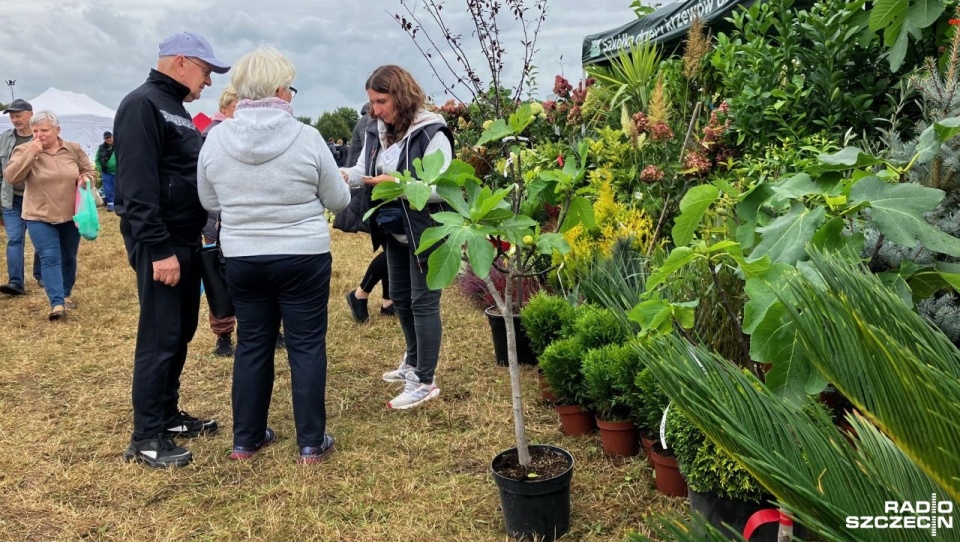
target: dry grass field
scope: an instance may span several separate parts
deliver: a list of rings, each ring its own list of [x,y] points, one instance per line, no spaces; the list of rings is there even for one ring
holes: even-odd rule
[[[133,271],[128,267],[116,217],[101,210],[101,238],[81,244],[78,282],[73,296],[79,306],[64,323],[49,323],[46,297],[31,278],[25,297],[0,299],[0,540],[139,540],[506,541],[497,492],[488,469],[492,457],[513,443],[508,373],[494,362],[489,330],[482,314],[451,288],[443,298],[444,338],[438,375],[441,397],[412,411],[390,412],[384,405],[400,388],[380,381],[380,374],[398,363],[403,343],[397,321],[375,313],[368,325],[357,325],[351,319],[342,295],[357,284],[371,255],[368,236],[334,233],[329,335],[328,428],[337,440],[337,451],[321,466],[298,466],[285,353],[277,353],[277,379],[269,421],[281,440],[246,463],[227,459],[231,447],[230,360],[212,356],[215,337],[208,329],[205,306],[182,378],[181,407],[194,414],[219,419],[220,433],[186,442],[195,460],[183,469],[156,470],[121,460],[131,429],[130,381],[138,309]],[[540,400],[532,368],[523,368],[528,434],[532,441],[559,445],[571,451],[577,461],[572,486],[572,528],[564,540],[591,541],[622,540],[649,515],[683,508],[686,502],[657,495],[645,459],[609,459],[602,454],[598,436],[569,438],[561,434],[555,412]],[[0,280],[7,281],[5,255],[0,253]],[[376,308],[379,287],[370,302]],[[28,263],[33,249],[28,240]]]

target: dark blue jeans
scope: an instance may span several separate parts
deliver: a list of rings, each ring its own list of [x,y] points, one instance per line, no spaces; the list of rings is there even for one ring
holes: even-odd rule
[[[418,262],[410,247],[397,241],[392,235],[388,235],[384,248],[386,254],[391,295],[405,339],[406,347],[406,363],[416,368],[416,373],[421,383],[428,384],[433,382],[437,366],[442,335],[442,327],[440,311],[441,290],[430,290],[426,284],[427,265]]]
[[[14,195],[11,209],[3,208],[2,213],[7,239],[6,254],[9,283],[21,287],[25,287],[24,272],[24,252],[26,233],[26,222],[21,218],[23,197]]]
[[[101,175],[101,179],[104,192],[104,202],[108,205],[113,205],[114,201],[114,193],[115,175],[110,173],[103,172]]]
[[[293,409],[299,447],[322,446],[326,429],[325,395],[327,362],[326,339],[332,256],[328,253],[311,255],[282,255],[227,258],[225,275],[229,292],[234,303],[237,321],[237,346],[234,361],[232,396],[234,446],[255,446],[264,439],[275,374],[274,358],[277,335],[282,321],[290,367]]]
[[[75,224],[71,221],[59,224],[49,224],[44,222],[28,220],[26,222],[31,239],[40,258],[43,283],[51,307],[64,304],[64,298],[71,296],[76,277],[77,265],[77,254],[80,241],[80,234]]]
[[[173,247],[181,268],[181,277],[176,286],[167,286],[153,279],[153,263],[149,248],[142,243],[134,242],[129,236],[129,227],[122,221],[121,226],[130,264],[136,272],[140,310],[135,351],[132,388],[134,419],[133,438],[137,440],[152,438],[160,432],[166,424],[178,418],[180,378],[187,355],[187,345],[192,339],[197,327],[200,302],[200,266],[196,247],[180,246]]]

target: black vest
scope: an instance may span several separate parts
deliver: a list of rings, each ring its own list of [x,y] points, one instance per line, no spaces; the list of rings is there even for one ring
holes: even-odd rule
[[[433,123],[417,129],[403,140],[397,167],[397,171],[409,171],[416,176],[412,163],[418,158],[422,159],[429,144],[439,130],[449,139],[452,150],[454,143],[453,134],[445,124]],[[404,219],[404,228],[411,251],[416,252],[423,231],[436,224],[430,216],[433,213],[451,210],[444,202],[430,203],[423,209],[418,211],[411,208],[408,201],[404,199],[398,199],[387,205],[399,207],[402,211]],[[381,148],[377,124],[372,124],[365,136],[365,146],[368,154],[365,161],[366,175],[376,176],[376,164]],[[368,223],[374,250],[383,245],[385,235],[390,235],[380,230],[376,224],[376,212]],[[435,245],[429,250],[416,256],[424,270],[429,253],[439,245]],[[369,203],[372,192],[372,187],[365,191]]]

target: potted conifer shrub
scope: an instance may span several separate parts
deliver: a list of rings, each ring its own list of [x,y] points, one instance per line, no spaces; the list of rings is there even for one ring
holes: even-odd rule
[[[558,414],[563,433],[569,436],[582,436],[592,433],[595,427],[595,418],[589,409],[583,407],[585,387],[582,370],[583,359],[586,351],[580,338],[575,335],[556,340],[546,348],[540,358],[540,367],[549,386],[555,397],[554,408]]]
[[[632,456],[638,453],[640,443],[636,425],[630,417],[630,412],[625,390],[622,386],[631,376],[635,377],[639,369],[639,358],[629,345],[610,344],[587,352],[584,358],[582,368],[584,379],[586,397],[596,415],[596,422],[600,431],[602,446],[605,453],[611,456]]]
[[[552,342],[565,334],[569,334],[575,315],[574,306],[564,298],[541,290],[529,300],[520,311],[521,324],[529,339],[531,348],[538,362],[546,347]],[[538,368],[538,379],[543,398],[547,402],[551,404],[555,403],[557,398],[550,389],[542,370]]]

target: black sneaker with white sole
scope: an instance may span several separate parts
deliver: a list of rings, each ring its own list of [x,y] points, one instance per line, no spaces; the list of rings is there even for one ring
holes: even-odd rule
[[[142,462],[153,468],[160,468],[181,467],[190,463],[192,459],[192,454],[184,448],[176,445],[169,437],[161,433],[151,439],[137,440],[132,440],[124,454],[124,459],[129,462],[134,461]]]
[[[179,411],[179,417],[172,420],[168,423],[164,425],[164,434],[170,437],[178,437],[191,438],[203,435],[215,433],[218,429],[218,423],[214,420],[202,419],[194,417],[183,411]]]

